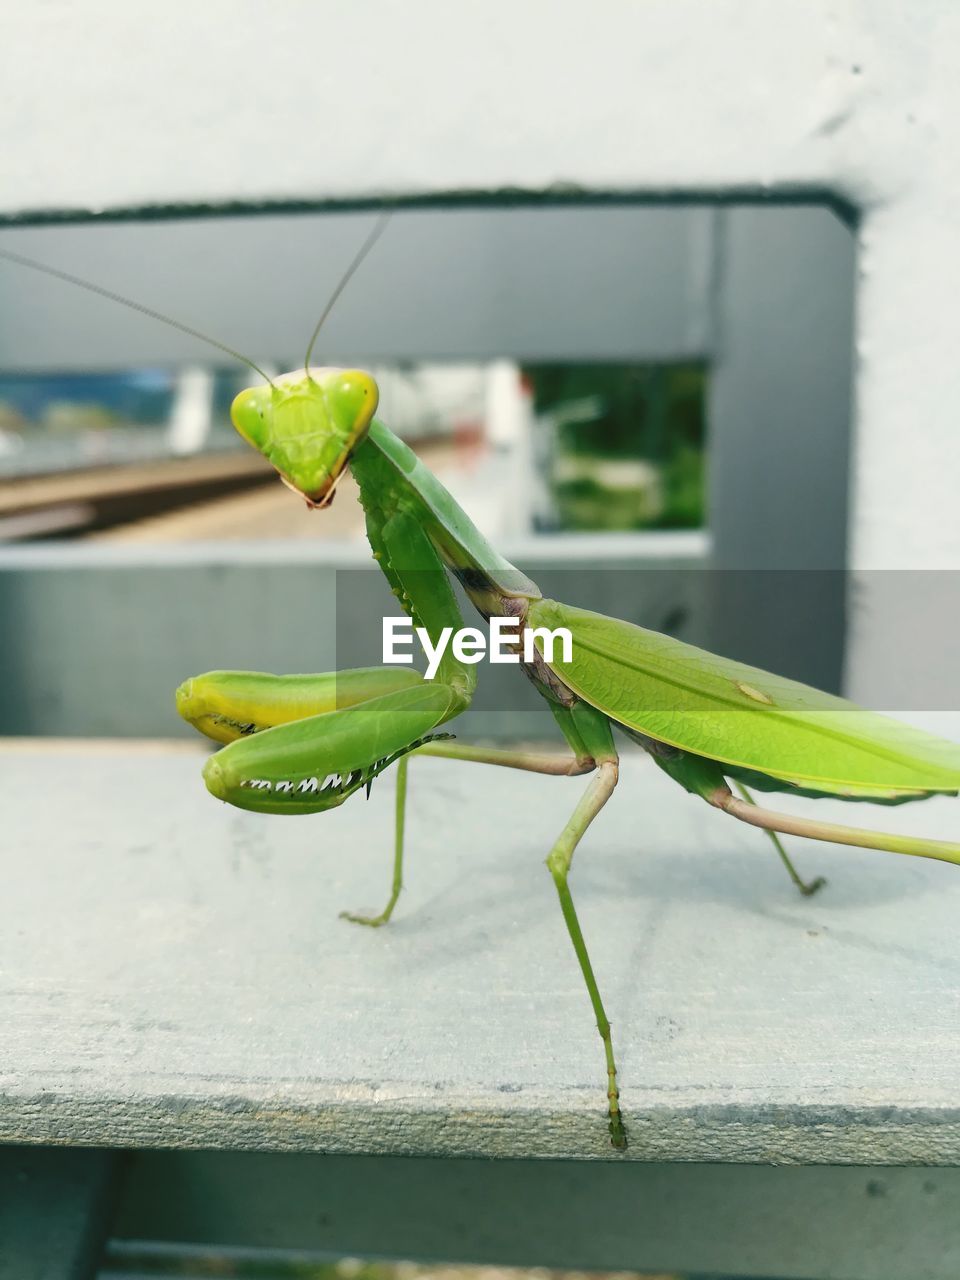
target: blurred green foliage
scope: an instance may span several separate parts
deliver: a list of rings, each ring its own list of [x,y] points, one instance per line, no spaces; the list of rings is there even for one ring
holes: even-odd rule
[[[537,364],[524,367],[538,420],[552,425],[550,488],[558,526],[569,530],[702,527],[705,519],[705,484],[704,473],[706,368],[700,364]]]

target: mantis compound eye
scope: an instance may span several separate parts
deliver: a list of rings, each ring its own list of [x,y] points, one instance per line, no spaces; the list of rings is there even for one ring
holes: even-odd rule
[[[377,408],[379,393],[376,382],[370,375],[360,370],[345,370],[330,379],[325,388],[326,401],[331,418],[356,439],[367,429]]]
[[[232,402],[230,414],[234,426],[240,435],[255,448],[262,452],[269,439],[269,422],[270,388],[254,387],[240,392]]]

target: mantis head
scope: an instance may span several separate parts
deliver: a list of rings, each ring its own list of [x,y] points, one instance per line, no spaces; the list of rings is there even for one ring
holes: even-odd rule
[[[363,440],[376,412],[379,393],[375,380],[364,371],[329,368],[312,368],[283,375],[268,385],[245,389],[234,399],[230,414],[237,432],[272,463],[287,486],[304,497],[311,507],[325,507],[332,501],[335,486],[356,446]]]

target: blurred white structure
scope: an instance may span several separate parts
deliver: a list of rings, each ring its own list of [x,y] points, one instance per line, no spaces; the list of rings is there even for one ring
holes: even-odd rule
[[[178,455],[187,455],[200,451],[210,433],[214,390],[214,376],[209,368],[198,366],[189,366],[179,372],[168,425],[168,435],[171,451]]]

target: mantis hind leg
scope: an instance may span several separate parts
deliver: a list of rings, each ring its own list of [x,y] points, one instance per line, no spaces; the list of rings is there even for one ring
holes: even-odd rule
[[[654,762],[687,791],[702,798],[712,805],[764,829],[770,838],[784,866],[798,890],[805,896],[813,894],[827,882],[821,876],[807,883],[798,873],[777,835],[777,831],[789,830],[770,821],[767,811],[760,808],[750,792],[736,779],[729,780],[742,798],[737,801],[731,791],[720,762],[686,752],[676,751],[667,754],[659,753],[653,754]]]
[[[764,832],[770,839],[788,874],[799,892],[804,896],[811,896],[828,883],[823,876],[819,876],[811,881],[805,881],[800,875],[786,851],[777,833],[768,829]],[[747,803],[756,807],[757,802],[747,788],[737,781],[733,779],[733,785],[735,789]]]

